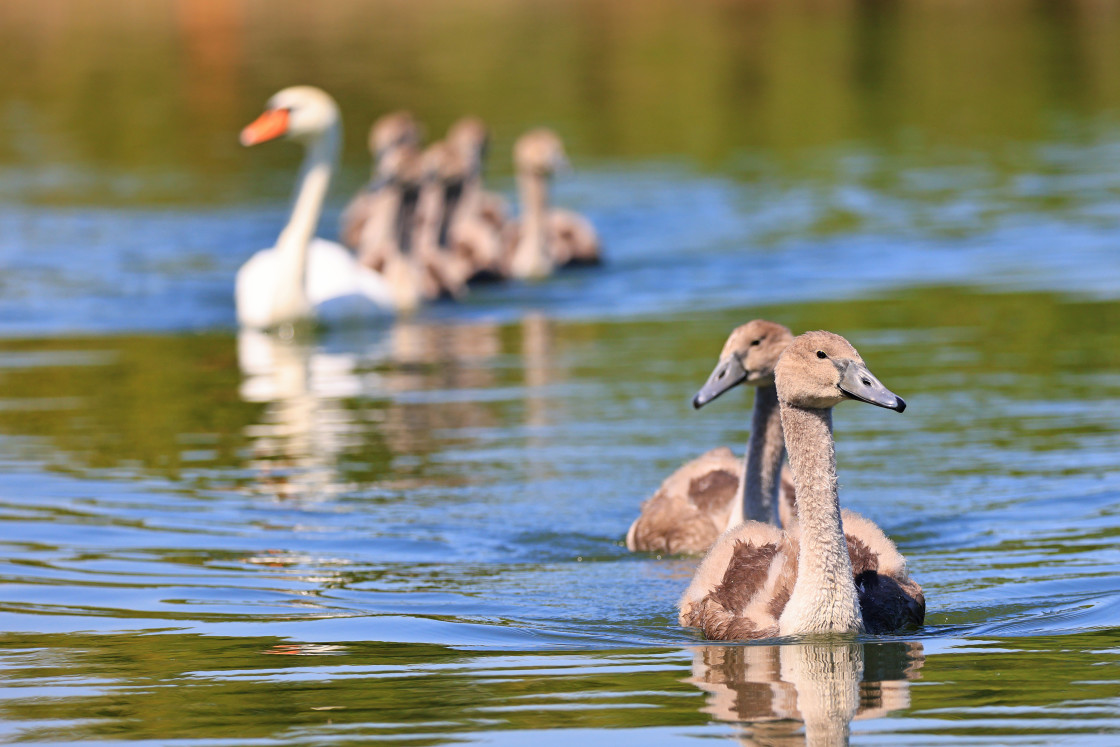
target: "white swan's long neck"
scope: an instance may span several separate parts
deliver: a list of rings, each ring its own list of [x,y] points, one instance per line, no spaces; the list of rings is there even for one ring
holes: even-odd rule
[[[737,495],[727,529],[737,526],[745,520],[776,524],[776,510],[780,479],[781,462],[786,452],[776,389],[773,385],[757,387],[755,396],[750,434],[747,446]]]
[[[796,582],[789,601],[779,620],[780,634],[785,635],[862,631],[863,625],[846,540],[841,522],[832,427],[831,409],[808,409],[796,407],[782,402],[781,417],[790,461],[794,476],[800,535]]]
[[[311,310],[306,290],[306,271],[308,246],[315,233],[340,147],[341,137],[340,128],[336,125],[329,128],[309,144],[300,171],[292,210],[288,222],[276,242],[277,270],[272,309],[273,325],[301,319],[309,315]]]

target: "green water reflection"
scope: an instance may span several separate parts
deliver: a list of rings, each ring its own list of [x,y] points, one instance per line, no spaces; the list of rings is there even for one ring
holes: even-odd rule
[[[1046,293],[984,293],[948,288],[929,288],[889,294],[881,298],[730,311],[670,320],[563,322],[531,321],[505,325],[420,323],[399,326],[372,341],[369,355],[331,354],[311,342],[291,345],[265,340],[260,343],[274,348],[260,382],[238,369],[238,341],[229,333],[4,340],[0,342],[5,407],[0,408],[0,432],[51,445],[42,455],[54,468],[88,470],[133,467],[174,480],[214,477],[212,470],[226,471],[227,486],[258,478],[235,473],[251,460],[252,444],[277,428],[291,455],[310,445],[282,432],[285,420],[295,429],[299,402],[337,407],[336,417],[356,427],[335,456],[351,480],[368,482],[390,478],[393,456],[419,457],[463,442],[452,432],[544,417],[583,418],[589,403],[563,395],[561,385],[603,386],[610,399],[641,397],[652,384],[687,394],[701,380],[726,330],[752,316],[778,317],[795,329],[839,329],[875,355],[876,371],[921,403],[922,393],[952,392],[967,381],[971,391],[1029,401],[1045,390],[1049,402],[1115,398],[1120,384],[1110,375],[1120,367],[1120,302],[1073,299]],[[1064,423],[1032,444],[1039,449],[1062,449],[1068,438],[1100,428],[1102,423]],[[667,364],[634,368],[631,356],[652,345]],[[687,397],[680,395],[665,403],[665,416],[686,411]],[[1032,424],[1024,420],[1006,422],[1007,433],[1023,436]],[[415,397],[423,390],[436,393],[434,400]]]
[[[731,723],[742,736],[760,740],[803,740],[807,722],[810,745],[839,744],[864,731],[861,721],[888,716],[914,718],[910,738],[1003,734],[1010,737],[1116,733],[1116,634],[1089,633],[1056,638],[979,640],[967,651],[924,654],[921,643],[874,643],[833,646],[736,646],[559,653],[466,652],[422,644],[299,644],[275,638],[228,638],[175,635],[133,636],[4,636],[5,697],[0,708],[8,741],[62,741],[100,739],[218,739],[235,744],[258,738],[315,740],[327,737],[381,737],[393,743],[439,744],[466,732],[511,730],[660,728],[698,726]],[[1016,715],[1017,726],[995,730],[984,723],[1000,712]]]

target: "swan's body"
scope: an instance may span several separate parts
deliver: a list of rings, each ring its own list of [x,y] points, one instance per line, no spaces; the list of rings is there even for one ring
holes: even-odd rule
[[[832,407],[846,399],[855,399],[902,412],[906,404],[876,380],[852,346],[840,336],[825,332],[811,332],[794,339],[776,367],[776,385],[785,437],[796,486],[798,525],[788,532],[760,522],[747,522],[722,535],[698,569],[680,604],[680,624],[701,628],[708,639],[764,638],[776,636],[866,632],[881,633],[924,622],[925,601],[920,587],[909,578],[904,558],[881,530],[868,520],[839,508],[831,418]]]
[[[395,290],[383,276],[361,266],[343,246],[314,237],[340,146],[341,132],[338,109],[332,98],[319,89],[301,86],[285,89],[271,98],[264,114],[242,131],[241,142],[248,146],[283,136],[303,144],[307,151],[301,170],[294,205],[288,222],[273,248],[256,253],[237,272],[235,295],[238,320],[242,326],[264,329],[318,317],[333,318],[335,309],[342,309],[346,315],[377,316],[389,315],[398,307]]]
[[[559,267],[593,266],[601,264],[601,250],[598,235],[594,227],[586,217],[567,209],[554,208],[549,211],[548,218],[549,237],[555,263]]]
[[[642,504],[639,517],[631,524],[626,537],[627,548],[632,551],[696,554],[705,552],[726,528],[739,487],[743,462],[726,447],[719,447],[703,454],[684,464],[662,482],[656,493]]]
[[[318,320],[329,323],[373,315],[389,315],[395,304],[394,294],[383,277],[371,272],[360,272],[352,254],[344,247],[334,242],[313,238],[308,242],[305,292],[308,306]],[[273,298],[260,289],[281,286],[286,268],[282,254],[275,248],[257,252],[239,269],[236,279],[237,318],[242,326],[263,329],[283,322],[273,316]]]
[[[555,171],[567,167],[567,158],[561,141],[552,131],[542,128],[526,133],[515,143],[514,160],[522,211],[520,221],[509,223],[506,230],[507,266],[509,274],[517,278],[538,279],[550,275],[555,268],[575,264],[594,264],[600,261],[598,237],[593,227],[585,218],[569,211],[551,209],[549,201],[549,188]]]
[[[776,522],[775,501],[781,508],[783,525],[788,527],[794,515],[792,477],[781,467],[785,448],[773,379],[776,362],[793,336],[786,327],[763,320],[755,320],[735,329],[726,341],[718,365],[692,402],[697,409],[743,382],[757,388],[752,425],[745,459],[738,459],[725,447],[714,449],[682,466],[664,481],[655,495],[643,503],[639,517],[633,522],[627,535],[627,548],[633,550],[698,554],[708,551],[721,533],[747,519],[772,524]]]

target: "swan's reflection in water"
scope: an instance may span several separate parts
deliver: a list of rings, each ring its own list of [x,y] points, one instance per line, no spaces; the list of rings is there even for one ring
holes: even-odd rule
[[[710,645],[695,649],[691,681],[709,694],[704,711],[719,720],[742,724],[739,742],[745,745],[848,745],[851,720],[879,717],[909,706],[909,681],[916,678],[924,660],[920,642],[890,642],[876,643],[848,642],[775,645]]]
[[[393,459],[420,461],[438,445],[436,434],[462,428],[494,426],[501,419],[494,413],[495,404],[476,394],[496,387],[494,359],[502,353],[498,328],[491,324],[445,325],[404,322],[357,339],[330,338],[326,346],[313,338],[288,338],[246,329],[238,334],[238,359],[243,377],[238,393],[243,401],[266,405],[260,421],[246,428],[252,450],[247,465],[260,489],[281,499],[325,500],[356,487],[339,466],[343,464],[362,465],[362,478],[390,488],[408,485],[407,470],[392,469]]]
[[[248,466],[256,472],[261,488],[281,499],[303,498],[327,499],[345,488],[337,470],[338,457],[358,439],[352,413],[343,402],[360,394],[366,386],[376,386],[358,376],[357,356],[349,354],[330,354],[315,350],[307,339],[288,339],[252,330],[242,330],[238,336],[238,361],[244,377],[238,392],[244,401],[267,404],[261,422],[245,429],[252,445]]]

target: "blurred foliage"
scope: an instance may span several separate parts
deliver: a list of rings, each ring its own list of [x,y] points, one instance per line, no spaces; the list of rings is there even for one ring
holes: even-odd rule
[[[732,0],[565,0],[549,3],[515,0],[400,2],[393,0],[327,0],[310,6],[298,0],[160,0],[138,3],[127,0],[9,0],[0,7],[0,67],[12,72],[0,78],[0,166],[25,175],[21,198],[46,201],[167,200],[217,201],[236,194],[282,195],[290,182],[266,183],[268,169],[292,169],[290,148],[266,148],[248,158],[236,145],[236,134],[275,90],[294,83],[316,83],[340,100],[347,128],[343,192],[354,187],[366,173],[365,129],[380,114],[403,106],[418,112],[435,138],[459,115],[477,113],[494,126],[496,172],[507,172],[509,146],[519,132],[541,123],[556,127],[576,159],[644,159],[682,155],[705,168],[724,169],[737,153],[763,152],[814,173],[838,168],[821,150],[861,142],[929,158],[941,147],[1000,150],[1007,142],[1041,141],[1067,122],[1116,121],[1120,107],[1120,7],[1113,3],[1012,0],[985,3],[901,2],[736,2]]]

